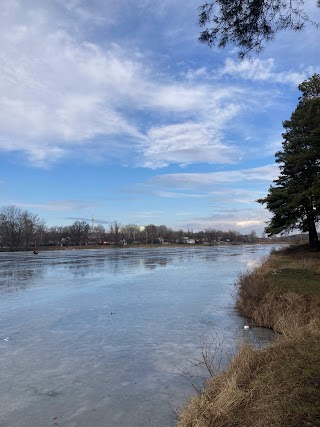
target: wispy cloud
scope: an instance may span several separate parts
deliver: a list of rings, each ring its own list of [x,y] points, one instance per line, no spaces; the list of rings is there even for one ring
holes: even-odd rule
[[[12,204],[16,205],[20,207],[31,209],[39,209],[47,211],[70,211],[74,210],[92,208],[92,203],[82,201],[64,200],[51,200],[53,201],[48,201],[44,203],[28,203],[16,201],[8,201],[8,204]]]
[[[131,212],[130,215],[133,218],[139,220],[147,220],[151,218],[156,218],[161,216],[164,212],[163,211],[159,211],[155,210],[153,211],[145,211]]]
[[[202,67],[193,69],[191,68],[184,72],[182,76],[191,81],[203,81],[218,80],[225,76],[229,76],[238,79],[248,80],[258,82],[281,83],[279,84],[290,85],[297,87],[300,83],[311,75],[316,71],[314,67],[310,66],[299,71],[291,70],[279,71],[277,61],[273,58],[262,59],[258,58],[251,59],[237,60],[230,58],[226,58],[223,66],[216,69],[210,69],[207,67]]]
[[[74,216],[76,217],[65,217],[64,219],[75,221],[84,221],[91,224],[92,222],[92,216],[91,218],[87,217],[80,217]],[[113,223],[115,221],[110,220],[106,220],[100,219],[96,218],[98,219],[94,219],[94,225],[100,224],[105,225],[109,225]]]
[[[103,48],[94,43],[79,39],[65,29],[46,27],[49,17],[40,8],[37,20],[31,22],[31,15],[25,24],[16,23],[4,33],[0,42],[0,72],[2,97],[0,101],[0,128],[2,135],[0,142],[0,150],[7,151],[25,152],[30,162],[43,167],[66,156],[72,156],[73,146],[79,151],[89,146],[92,151],[103,151],[102,157],[107,157],[109,153],[119,152],[119,158],[132,158],[132,153],[136,152],[136,160],[147,167],[154,167],[175,163],[204,162],[212,145],[217,154],[208,156],[210,162],[230,161],[234,154],[221,140],[220,130],[237,112],[237,106],[229,100],[235,93],[234,88],[213,91],[206,86],[170,81],[159,76],[155,78],[147,61],[140,52],[129,52],[113,44]],[[150,129],[143,129],[132,116],[132,110],[136,114],[146,108],[151,115],[171,114],[177,125],[154,126]],[[215,128],[207,124],[208,117],[215,116]],[[104,137],[104,144],[97,145],[97,139]],[[194,149],[190,148],[191,138],[195,138]],[[163,151],[159,145],[160,140],[165,146]],[[192,122],[179,121],[192,118]],[[11,14],[18,12],[12,7]],[[20,4],[19,11],[24,10]],[[182,141],[183,147],[178,147]]]
[[[233,170],[221,172],[197,173],[182,173],[158,175],[150,179],[149,183],[155,185],[160,185],[166,187],[170,186],[174,188],[185,189],[204,188],[209,187],[215,184],[225,184],[241,182],[271,182],[278,177],[279,170],[277,165],[269,165],[265,166],[249,169],[237,170]]]
[[[239,160],[240,154],[240,150],[237,148],[222,142],[223,138],[221,134],[222,121],[227,121],[225,113],[225,119],[217,119],[217,128],[201,123],[194,123],[190,122],[151,128],[148,132],[148,141],[143,144],[144,166],[155,168],[166,166],[173,163],[185,164],[196,163],[234,163]],[[229,117],[236,113],[229,111]]]
[[[0,149],[7,151],[25,151],[31,162],[40,165],[57,160],[65,155],[72,145],[77,144],[81,148],[82,143],[89,142],[97,136],[120,135],[138,139],[142,138],[142,134],[119,113],[115,102],[110,102],[114,98],[120,98],[127,85],[131,86],[136,64],[123,57],[121,61],[112,50],[102,51],[98,46],[85,42],[80,42],[61,29],[48,34],[35,23],[23,29],[22,39],[16,37],[19,27],[12,31],[13,36],[8,35],[0,41],[2,52],[0,56],[0,68],[2,97],[0,101],[0,127],[2,135]],[[26,51],[25,45],[29,46]]]
[[[258,198],[265,196],[265,191],[260,191],[247,188],[225,188],[221,189],[217,189],[214,191],[209,191],[208,193],[211,198],[210,206],[216,208],[221,205],[224,210],[227,209],[227,206],[238,204],[250,204],[255,203]]]
[[[180,191],[153,190],[150,192],[156,196],[163,198],[176,199],[185,199],[189,198],[194,199],[205,199],[208,201],[209,207],[214,207],[214,209],[223,209],[224,211],[228,208],[225,206],[230,206],[230,203],[235,204],[250,204],[254,202],[265,195],[265,191],[261,191],[244,188],[229,188],[217,189],[211,192],[210,188],[206,187],[206,188],[199,189],[199,193]]]
[[[218,71],[218,75],[222,76],[224,75],[228,75],[254,81],[268,81],[274,83],[291,84],[289,85],[297,86],[304,80],[314,72],[313,68],[311,67],[300,72],[287,70],[285,71],[276,71],[276,62],[273,58],[265,59],[256,58],[252,60],[247,59],[242,61],[237,61],[227,57],[223,68]]]
[[[262,208],[257,207],[249,210],[234,209],[226,213],[227,211],[215,213],[209,216],[205,216],[191,219],[180,220],[181,227],[196,230],[202,230],[206,228],[213,228],[223,230],[241,230],[242,233],[249,232],[254,229],[258,231],[259,233],[263,231],[266,224],[270,217],[269,213],[261,207]]]
[[[160,191],[154,191],[154,193],[153,194],[159,197],[168,198],[205,198],[209,197],[205,194],[184,193],[180,192],[164,191],[158,190]]]
[[[272,80],[290,83],[303,78],[299,73],[276,73],[274,60],[236,63],[229,58],[222,69],[214,70],[215,78],[211,79],[207,67],[189,68],[184,76],[157,71],[157,65],[152,58],[138,49],[130,50],[111,42],[102,44],[95,40],[88,40],[75,24],[80,16],[80,23],[100,26],[99,15],[87,7],[85,3],[69,1],[62,6],[69,12],[62,19],[55,6],[31,9],[18,0],[7,4],[2,11],[3,28],[0,38],[0,87],[2,96],[0,100],[0,151],[24,153],[31,164],[43,167],[66,158],[73,158],[75,152],[84,159],[97,160],[117,159],[120,163],[155,168],[176,164],[205,163],[234,163],[240,160],[241,150],[234,142],[228,141],[227,134],[233,120],[259,104],[259,91],[255,92],[254,106],[243,88],[220,81],[216,76],[233,75],[256,80]],[[139,115],[147,115],[149,119],[144,122]]]

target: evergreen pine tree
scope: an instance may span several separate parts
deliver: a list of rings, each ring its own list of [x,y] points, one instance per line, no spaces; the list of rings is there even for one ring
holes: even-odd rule
[[[259,203],[266,204],[268,210],[272,212],[273,216],[265,230],[270,235],[282,233],[296,229],[309,233],[309,245],[314,249],[318,249],[318,238],[316,225],[320,218],[320,75],[316,74],[298,86],[302,96],[296,109],[288,120],[283,123],[284,128],[282,150],[276,153],[276,162],[280,164],[280,176],[269,189],[268,195],[264,198],[258,200]]]

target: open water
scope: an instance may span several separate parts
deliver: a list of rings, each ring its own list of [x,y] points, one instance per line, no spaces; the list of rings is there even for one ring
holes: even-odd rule
[[[116,249],[48,251],[38,253],[0,253],[0,427],[39,427],[52,426],[75,427],[81,426],[100,427],[159,427],[174,426],[176,419],[176,412],[195,391],[192,384],[199,386],[207,373],[196,361],[201,359],[202,350],[211,346],[214,354],[222,349],[221,365],[227,363],[228,356],[235,351],[237,341],[245,339],[259,346],[265,345],[272,337],[269,331],[253,327],[244,332],[245,321],[233,311],[234,283],[239,272],[251,268],[270,252],[271,246],[256,245],[249,246],[189,247],[168,247],[149,249]]]

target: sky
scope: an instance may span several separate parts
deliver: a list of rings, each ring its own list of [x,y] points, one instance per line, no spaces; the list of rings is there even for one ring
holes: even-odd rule
[[[1,0],[0,16],[0,207],[13,204],[37,214],[50,226],[71,224],[76,220],[86,220],[107,226],[116,220],[121,224],[164,224],[175,229],[203,230],[209,228],[247,233],[254,229],[260,235],[271,214],[255,200],[266,195],[270,185],[279,173],[273,154],[281,148],[282,122],[290,117],[298,102],[298,84],[320,70],[320,30],[309,26],[302,33],[280,32],[259,56],[240,61],[233,46],[218,50],[199,43],[198,8],[204,1],[175,0],[156,2],[149,0]],[[310,0],[306,6],[310,16],[320,20],[320,9]]]

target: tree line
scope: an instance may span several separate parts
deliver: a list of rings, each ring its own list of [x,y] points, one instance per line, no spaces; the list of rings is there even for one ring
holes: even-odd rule
[[[10,205],[0,208],[0,248],[9,250],[28,249],[44,246],[74,246],[111,244],[115,245],[132,244],[187,243],[205,243],[209,244],[222,242],[241,243],[257,243],[258,237],[255,230],[248,234],[243,234],[234,230],[224,231],[212,228],[194,232],[190,230],[175,230],[167,226],[150,224],[142,227],[134,224],[121,225],[118,221],[114,221],[106,228],[101,224],[93,225],[83,220],[77,220],[67,226],[55,226],[47,227],[44,220],[37,215],[14,205]]]

